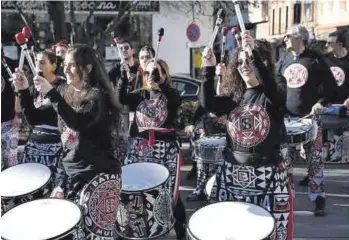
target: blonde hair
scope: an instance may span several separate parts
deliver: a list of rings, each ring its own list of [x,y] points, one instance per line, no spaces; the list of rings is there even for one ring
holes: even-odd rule
[[[168,65],[165,61],[161,59],[157,59],[156,63],[160,66],[159,73],[160,71],[160,76],[165,76],[166,80],[166,83],[168,87],[172,87],[172,81],[170,73],[170,70]],[[147,84],[147,76],[144,76],[143,74],[143,88],[149,90],[149,88]],[[156,62],[155,61],[154,57],[153,59],[150,59],[145,65],[147,68],[148,64]]]

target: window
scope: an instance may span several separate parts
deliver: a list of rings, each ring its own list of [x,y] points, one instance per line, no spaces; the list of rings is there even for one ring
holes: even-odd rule
[[[278,33],[281,34],[281,24],[282,26],[281,20],[282,12],[282,8],[279,8],[279,29]]]
[[[301,21],[301,4],[302,3],[298,2],[294,4],[294,24],[299,24]]]
[[[276,34],[275,33],[275,9],[273,9],[272,18],[272,35]]]
[[[197,95],[199,86],[196,84],[189,81],[185,81],[177,79],[173,79],[173,86],[182,96],[193,95]]]
[[[286,10],[286,14],[285,27],[285,34],[287,32],[288,24],[288,12],[289,8],[287,5]]]
[[[312,21],[312,4],[313,6],[312,0],[306,0],[304,3],[304,11],[305,21]]]

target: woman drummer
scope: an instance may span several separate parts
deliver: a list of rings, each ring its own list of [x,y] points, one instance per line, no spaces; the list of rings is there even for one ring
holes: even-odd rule
[[[86,239],[93,239],[110,240],[115,230],[116,212],[119,193],[121,188],[120,177],[121,166],[110,156],[111,138],[108,109],[111,105],[109,95],[113,93],[113,89],[100,59],[91,47],[81,44],[69,48],[64,62],[64,71],[67,77],[68,85],[60,89],[53,88],[46,79],[38,76],[33,79],[37,89],[51,101],[58,116],[58,124],[64,151],[63,164],[69,178],[65,197],[76,202],[83,207],[85,234]],[[103,209],[97,207],[103,204]]]
[[[210,48],[205,49],[203,55],[205,59],[204,72],[205,78],[202,84],[201,104],[205,109],[218,115],[228,114],[226,134],[227,138],[227,146],[224,152],[224,164],[218,168],[214,185],[210,198],[219,201],[245,201],[260,205],[274,214],[277,222],[277,231],[281,240],[286,234],[288,239],[292,239],[292,206],[290,206],[290,200],[287,173],[280,155],[280,143],[283,139],[281,133],[284,128],[283,114],[279,109],[284,105],[285,97],[277,91],[277,85],[271,76],[272,68],[269,44],[265,41],[254,42],[248,32],[243,32],[242,37],[242,48],[238,47],[230,59],[226,72],[222,72],[223,78],[223,84],[229,88],[230,96],[214,96],[214,81],[216,60]],[[248,56],[248,48],[252,49],[252,56]]]
[[[174,199],[175,203],[174,215],[176,222],[174,227],[177,235],[177,239],[185,239],[185,228],[186,218],[184,206],[179,196],[179,184],[180,176],[179,176],[181,161],[180,149],[176,140],[177,138],[174,128],[174,126],[178,111],[181,104],[181,99],[179,93],[171,87],[172,82],[169,72],[169,67],[165,61],[158,59],[156,64],[152,58],[147,63],[143,72],[143,81],[145,84],[142,88],[129,93],[127,91],[127,77],[126,73],[127,65],[123,65],[123,73],[122,84],[119,90],[119,99],[121,104],[129,106],[130,110],[135,112],[134,120],[130,130],[131,143],[131,147],[125,160],[125,164],[148,161],[162,164],[167,167],[170,173],[170,189]]]
[[[51,101],[42,94],[33,86],[29,87],[29,83],[27,78],[24,73],[17,70],[17,72],[13,74],[14,83],[19,90],[18,95],[23,114],[31,128],[32,132],[29,137],[28,141],[25,146],[23,154],[20,160],[21,163],[25,163],[34,162],[43,164],[47,166],[52,170],[54,183],[55,187],[64,188],[66,177],[62,164],[62,146],[57,125],[57,115],[52,105]],[[38,69],[42,74],[43,78],[47,79],[48,82],[52,88],[62,88],[65,84],[65,79],[62,77],[57,75],[57,66],[61,64],[60,59],[55,56],[56,55],[49,51],[44,51],[37,54],[37,62]]]

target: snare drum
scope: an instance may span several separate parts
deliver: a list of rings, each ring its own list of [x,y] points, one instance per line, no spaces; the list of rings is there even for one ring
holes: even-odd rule
[[[52,180],[51,171],[49,168],[42,164],[36,163],[24,163],[9,168],[5,170],[0,173],[0,182],[1,208],[3,213],[20,204],[33,200],[48,197],[53,189],[53,184]]]
[[[197,161],[201,161],[204,163],[210,163],[219,164],[223,162],[224,161],[223,154],[223,150],[225,149],[226,145],[226,139],[222,137],[204,137],[194,142],[194,150],[195,158]]]
[[[263,208],[253,204],[242,202],[219,202],[204,207],[198,210],[190,217],[187,229],[189,240],[259,240],[275,240],[276,236],[276,221],[272,214]],[[246,226],[253,226],[250,230]]]
[[[173,214],[173,198],[171,197],[169,184],[170,178],[169,171],[162,165],[154,163],[144,163],[133,163],[122,167],[122,188],[120,197],[121,199],[118,209],[117,222],[117,231],[120,236],[127,239],[151,239],[156,238],[165,234],[171,230],[175,222]]]
[[[284,122],[287,130],[287,142],[291,145],[295,146],[296,145],[304,144],[312,140],[314,134],[312,130],[313,126],[313,120],[311,119],[304,119],[299,121],[299,118],[285,118]]]
[[[49,198],[51,199],[42,199],[36,200],[22,204],[10,210],[2,216],[2,239],[11,240],[56,240],[60,239],[71,240],[85,239],[81,228],[82,215],[79,207],[75,204],[67,200]]]

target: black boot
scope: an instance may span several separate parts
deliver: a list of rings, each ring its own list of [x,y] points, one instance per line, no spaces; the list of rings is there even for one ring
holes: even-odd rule
[[[300,186],[308,186],[309,182],[309,176],[307,176],[303,178],[299,183]]]
[[[197,164],[194,160],[192,167],[192,169],[190,171],[187,176],[187,180],[195,179],[197,174]]]
[[[317,216],[324,216],[325,214],[325,198],[320,196],[318,196],[315,201],[315,208],[314,215]]]
[[[185,209],[183,203],[180,198],[180,196],[178,196],[178,200],[176,205],[174,209],[174,217],[176,222],[175,222],[174,227],[175,233],[176,231],[177,240],[185,240],[186,234],[186,214]]]

